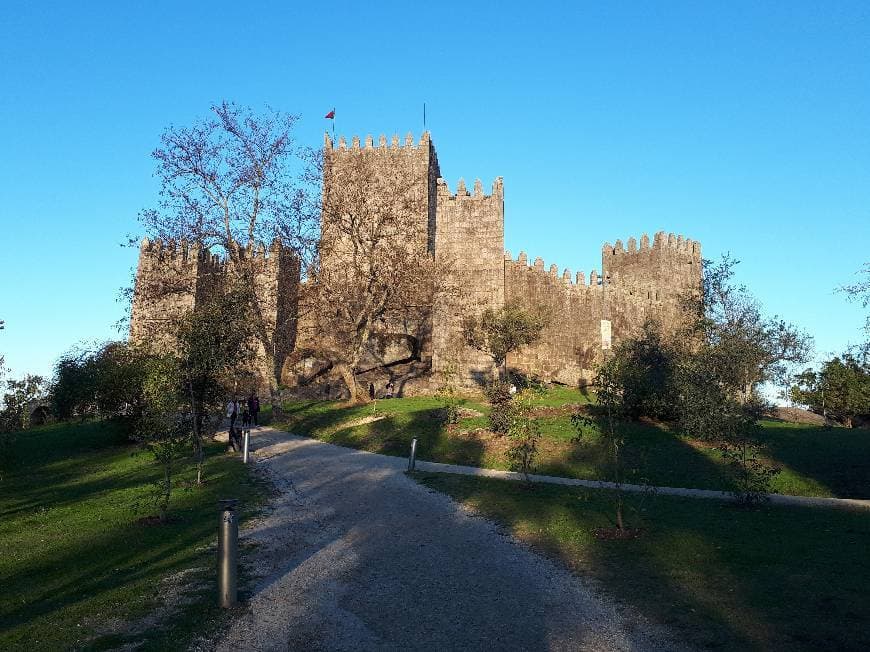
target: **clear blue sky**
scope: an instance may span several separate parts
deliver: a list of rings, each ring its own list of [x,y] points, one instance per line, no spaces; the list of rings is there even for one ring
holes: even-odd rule
[[[328,109],[337,108],[337,130],[345,134],[422,131],[422,102],[447,181],[505,178],[507,249],[577,270],[599,267],[601,243],[664,229],[702,241],[706,258],[729,251],[741,260],[740,276],[768,308],[812,332],[822,354],[859,340],[863,314],[833,289],[850,281],[870,252],[870,2],[807,2],[491,3],[365,3],[317,2],[300,9],[296,3],[24,2],[5,0],[0,7],[0,313],[7,323],[0,345],[13,372],[48,373],[56,357],[78,341],[117,337],[112,325],[122,313],[115,293],[129,278],[137,252],[119,246],[127,233],[137,233],[136,212],[155,203],[156,189],[149,155],[165,125],[188,124],[223,98],[261,108],[265,103],[302,116],[298,138],[319,147]]]

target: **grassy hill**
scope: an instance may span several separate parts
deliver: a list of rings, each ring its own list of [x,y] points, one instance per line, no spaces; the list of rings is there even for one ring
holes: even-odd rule
[[[463,402],[467,410],[458,425],[445,426],[439,402],[429,396],[378,401],[364,406],[350,406],[343,402],[301,401],[286,403],[283,427],[294,432],[341,445],[397,456],[407,456],[412,438],[418,437],[418,459],[502,469],[507,468],[504,439],[486,431],[488,406],[472,400]],[[783,470],[773,482],[773,489],[782,494],[870,498],[870,430],[834,428],[769,420],[761,424],[766,459]],[[731,488],[720,456],[714,445],[672,432],[663,424],[640,422],[621,425],[626,436],[625,455],[630,472],[627,481],[664,486],[727,490]],[[608,454],[601,439],[594,436],[585,442],[574,442],[575,432],[571,425],[571,412],[593,400],[589,395],[563,387],[551,387],[538,402],[538,419],[543,433],[537,473],[587,479],[607,479]]]
[[[143,518],[155,512],[151,498],[153,484],[160,474],[148,455],[126,441],[122,432],[110,423],[54,424],[20,433],[4,452],[0,490],[0,620],[0,650],[106,649],[137,641],[142,645],[136,649],[177,649],[196,632],[207,630],[221,615],[216,603],[214,542],[218,523],[217,499],[236,496],[250,511],[258,502],[256,487],[237,457],[224,454],[224,444],[209,445],[204,487],[192,486],[189,472],[180,475],[181,486],[173,493],[170,523],[158,526]]]

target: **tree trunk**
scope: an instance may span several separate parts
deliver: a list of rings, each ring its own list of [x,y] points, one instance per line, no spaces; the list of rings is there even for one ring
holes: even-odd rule
[[[161,522],[165,522],[167,518],[171,493],[171,486],[172,464],[171,460],[164,464],[164,485],[160,503],[159,506],[159,519]]]
[[[343,363],[337,366],[337,370],[341,376],[348,389],[350,396],[349,400],[353,403],[362,403],[367,402],[368,398],[365,392],[361,392],[356,381],[355,375],[348,364]]]
[[[283,413],[281,402],[280,393],[277,387],[270,386],[269,390],[270,394],[270,401],[272,409],[272,417],[273,421],[282,417]]]
[[[196,474],[196,483],[198,486],[202,484],[203,478],[204,456],[204,448],[201,433],[202,433],[200,419],[200,415],[196,414],[194,420],[194,442],[196,462],[197,469]]]

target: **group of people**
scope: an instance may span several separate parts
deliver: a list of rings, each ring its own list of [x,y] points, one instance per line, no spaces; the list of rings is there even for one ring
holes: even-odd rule
[[[237,419],[241,416],[241,424],[243,428],[259,425],[258,420],[259,420],[260,402],[258,396],[252,392],[247,401],[234,398],[227,403],[226,414],[230,421],[230,430],[234,429]]]
[[[383,398],[389,399],[393,398],[394,394],[394,386],[391,380],[386,385],[384,389]],[[369,383],[369,397],[372,401],[376,398],[376,391],[375,387],[373,383]]]

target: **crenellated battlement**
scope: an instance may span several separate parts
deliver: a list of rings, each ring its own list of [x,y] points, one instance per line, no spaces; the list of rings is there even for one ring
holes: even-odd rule
[[[451,193],[449,186],[446,180],[439,177],[436,182],[438,201],[484,200],[496,198],[500,200],[503,199],[503,181],[502,177],[498,177],[492,182],[491,194],[484,194],[482,181],[478,179],[475,180],[472,192],[468,191],[464,179],[460,178],[457,184],[457,188],[456,193]]]
[[[396,133],[388,140],[387,136],[383,134],[379,135],[377,146],[371,134],[367,135],[362,143],[359,136],[353,135],[349,147],[345,136],[339,136],[336,144],[328,133],[324,133],[324,150],[328,152],[397,152],[401,151],[408,152],[416,152],[429,149],[431,143],[429,131],[424,131],[416,145],[413,134],[409,131],[402,142]]]
[[[627,242],[627,246],[624,246],[622,240],[616,240],[615,244],[605,243],[602,247],[602,256],[614,256],[640,254],[651,251],[670,252],[691,255],[699,259],[701,255],[701,246],[699,242],[686,238],[681,234],[667,233],[660,231],[654,234],[653,242],[651,247],[649,237],[646,233],[642,234],[639,247],[634,237],[630,237]]]
[[[530,272],[539,274],[543,277],[569,288],[586,289],[597,289],[604,285],[618,285],[619,275],[604,277],[598,271],[593,269],[589,275],[589,281],[587,285],[585,272],[579,271],[572,275],[570,268],[563,268],[560,274],[558,265],[552,264],[547,268],[544,260],[538,256],[530,266],[527,254],[522,250],[514,261],[509,251],[505,251],[504,258],[506,265],[511,265],[521,269],[525,269]]]

